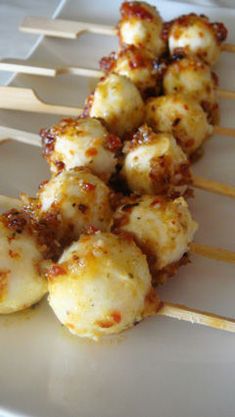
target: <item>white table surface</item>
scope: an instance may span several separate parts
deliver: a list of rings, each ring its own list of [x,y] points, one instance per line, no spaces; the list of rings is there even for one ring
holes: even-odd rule
[[[21,33],[18,30],[19,25],[25,16],[30,15],[52,16],[61,2],[60,0],[0,0],[0,59],[11,57],[25,58],[29,53],[38,38],[39,37]],[[224,0],[218,1],[214,0],[191,0],[191,3],[202,4],[206,5],[211,4],[218,5],[219,3],[224,6],[235,7],[235,0]],[[229,375],[230,369],[230,363],[222,362],[222,358],[214,372],[216,376],[221,373],[222,376]],[[187,362],[188,358],[186,356],[185,361],[179,370],[179,372],[185,372],[185,375],[189,375],[190,367],[188,372],[184,369],[189,367]],[[213,362],[213,355],[211,361],[212,363],[205,363],[204,367],[208,369],[208,381],[214,382],[210,378],[210,371],[212,368]],[[5,82],[9,74],[4,73],[0,73],[0,83]],[[208,393],[203,393],[203,397],[208,396],[210,401],[210,394],[216,391],[212,382],[211,392],[208,389]],[[195,376],[200,380],[199,374],[202,369],[202,365],[199,364],[198,369],[198,375]],[[165,332],[165,338],[170,337]],[[60,387],[60,381],[59,379],[57,387]],[[79,2],[79,0],[74,0],[74,2]],[[170,366],[168,372],[170,375]],[[186,2],[188,0],[180,0]],[[206,345],[204,349],[208,349]],[[60,359],[60,351],[58,356]],[[66,397],[64,396],[62,400]]]

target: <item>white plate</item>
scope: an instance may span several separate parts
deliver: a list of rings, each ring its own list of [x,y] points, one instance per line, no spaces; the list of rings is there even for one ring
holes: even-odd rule
[[[235,335],[164,318],[149,319],[111,342],[91,343],[69,335],[60,325],[45,302],[33,311],[10,317],[0,317],[0,415],[10,414],[37,417],[216,417],[235,416]],[[234,266],[208,260],[194,256],[190,265],[181,269],[176,278],[160,289],[161,298],[226,315],[235,316],[234,306],[235,282]],[[34,193],[40,181],[49,175],[46,164],[40,156],[40,150],[19,144],[8,143],[1,146],[0,163],[1,192],[16,196],[19,191]],[[235,200],[198,191],[191,204],[194,215],[201,225],[195,240],[202,242],[235,250]],[[116,39],[92,35],[84,35],[78,40],[44,39],[28,61],[59,65],[63,63],[95,67],[99,58],[116,47]],[[15,77],[13,85],[33,87],[42,98],[50,102],[82,105],[91,81],[82,78],[66,77],[51,79],[26,76]],[[235,176],[235,139],[216,137],[207,144],[205,157],[193,168],[199,174],[233,184]],[[85,0],[67,2],[60,16],[69,19],[108,23],[115,23],[118,18],[118,0]],[[212,19],[225,21],[230,30],[230,41],[235,41],[235,10],[206,8],[159,1],[157,4],[165,20],[192,11],[209,14]],[[33,131],[50,125],[57,117],[6,111],[0,111],[1,124]],[[217,68],[221,78],[221,86],[235,90],[234,64],[235,56],[224,53]],[[222,125],[235,126],[234,114],[235,103],[224,100],[221,104],[222,112]]]

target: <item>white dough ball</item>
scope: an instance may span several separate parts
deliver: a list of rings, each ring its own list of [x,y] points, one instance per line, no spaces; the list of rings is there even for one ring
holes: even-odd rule
[[[134,136],[131,142],[127,142],[124,148],[125,158],[121,174],[124,178],[130,190],[142,194],[156,194],[174,191],[177,186],[185,185],[191,183],[191,175],[189,162],[186,156],[171,134],[167,133],[155,133],[144,124]]]
[[[195,56],[201,59],[210,65],[213,65],[219,58],[221,50],[221,42],[226,38],[227,34],[226,28],[221,24],[214,24],[210,23],[207,17],[194,14],[190,14],[188,15],[184,15],[175,20],[169,31],[169,49],[171,54],[183,53],[188,56]]]
[[[80,233],[89,227],[94,227],[101,230],[107,231],[112,213],[109,201],[110,190],[102,180],[92,174],[85,168],[77,168],[67,171],[63,171],[52,178],[42,186],[38,193],[39,204],[38,217],[48,219],[50,221],[54,218],[58,223],[57,230],[58,228],[59,239],[67,238],[76,239],[79,237]]]
[[[161,55],[166,46],[161,37],[163,26],[162,20],[156,8],[144,2],[131,1],[122,3],[120,11],[121,11],[121,19],[118,26],[120,43],[122,45],[133,45],[139,48],[148,50],[155,56]]]
[[[164,94],[178,93],[191,95],[195,99],[201,102],[206,101],[204,102],[212,103],[216,102],[216,95],[215,90],[216,86],[215,79],[211,71],[209,66],[200,60],[195,58],[183,58],[183,59],[175,61],[169,65],[164,75],[163,82]]]
[[[0,215],[0,314],[4,314],[13,313],[27,308],[38,302],[47,293],[47,283],[42,271],[41,267],[43,260],[42,251],[35,237],[28,229],[20,212],[12,210],[9,215]]]
[[[112,229],[115,233],[128,232],[133,235],[137,243],[148,257],[151,270],[157,273],[162,270],[167,268],[171,272],[171,267],[180,262],[183,255],[189,251],[191,241],[197,228],[197,224],[192,218],[187,203],[183,197],[173,200],[160,196],[155,197],[146,195],[135,199],[122,206],[115,212]]]
[[[49,270],[49,303],[60,322],[74,334],[96,340],[100,336],[118,333],[132,326],[143,318],[150,309],[155,310],[158,302],[153,296],[151,301],[149,295],[152,294],[151,279],[146,259],[134,242],[109,233],[99,233],[87,236],[83,235],[78,242],[73,243],[64,253],[55,267]]]
[[[102,118],[106,123],[110,131],[122,137],[126,133],[131,131],[136,128],[142,123],[144,116],[144,103],[138,90],[134,84],[126,77],[111,73],[103,80],[99,82],[95,90],[93,98],[91,101],[90,116],[93,117]]]
[[[142,93],[150,91],[155,91],[157,87],[157,72],[154,66],[154,60],[151,54],[149,54],[146,50],[138,48],[132,45],[130,45],[121,50],[118,54],[115,62],[113,67],[113,71],[119,75],[123,75],[129,78]]]
[[[65,119],[48,129],[43,130],[41,134],[43,141],[44,153],[45,157],[49,163],[52,172],[58,172],[62,169],[68,170],[77,167],[86,166],[90,168],[93,173],[107,181],[115,171],[117,160],[114,153],[121,147],[121,142],[119,138],[112,134],[108,133],[107,129],[103,126],[99,120],[90,118],[83,119]]]
[[[198,101],[189,96],[181,94],[173,94],[169,95],[153,98],[148,101],[146,107],[146,123],[156,131],[172,133],[184,151],[189,156],[194,153],[213,132],[213,126],[209,124],[206,114],[198,102]]]

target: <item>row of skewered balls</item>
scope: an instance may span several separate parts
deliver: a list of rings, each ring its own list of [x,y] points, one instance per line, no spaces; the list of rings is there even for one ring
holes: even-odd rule
[[[191,94],[183,95],[175,94],[151,99],[146,103],[134,83],[124,75],[111,72],[97,86],[93,95],[88,99],[83,118],[65,120],[42,132],[44,155],[50,165],[52,177],[40,187],[36,199],[22,196],[24,208],[2,214],[0,221],[1,235],[0,304],[0,314],[11,313],[28,307],[41,299],[49,288],[49,302],[60,321],[73,333],[95,339],[102,335],[117,333],[131,326],[153,311],[158,311],[159,301],[152,284],[158,283],[175,272],[188,250],[197,226],[192,219],[184,197],[172,199],[169,195],[183,185],[189,184],[191,175],[188,159],[211,133],[213,128],[200,105]],[[113,178],[127,190],[126,195],[121,197],[110,188]],[[182,65],[183,60],[175,63]],[[144,4],[145,8],[154,8]]]
[[[227,38],[227,28],[221,23],[211,23],[206,16],[191,14],[182,16],[169,22],[164,23],[155,7],[143,2],[124,2],[121,6],[121,19],[118,25],[118,34],[121,47],[117,53],[113,53],[101,60],[101,68],[105,73],[114,72],[120,75],[125,75],[137,86],[143,97],[161,94],[168,95],[174,93],[190,94],[202,106],[213,123],[218,123],[218,109],[216,97],[216,89],[218,81],[217,76],[212,72],[210,67],[216,62],[220,55],[222,42]],[[98,100],[98,92],[94,100]]]
[[[131,2],[123,2],[120,8],[121,19],[118,25],[118,34],[121,47],[129,46],[133,46],[148,52],[150,57],[157,57],[167,52],[171,57],[183,52],[185,56],[192,57],[197,57],[209,65],[214,65],[220,56],[221,50],[221,45],[227,38],[227,30],[223,23],[216,22],[212,23],[205,15],[197,15],[193,13],[181,16],[168,22],[164,22],[155,7],[145,2],[129,1]]]

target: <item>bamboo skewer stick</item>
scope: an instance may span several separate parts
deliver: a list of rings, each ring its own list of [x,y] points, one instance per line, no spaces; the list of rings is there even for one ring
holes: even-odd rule
[[[99,24],[95,24],[87,22],[65,20],[61,19],[56,19],[56,20],[40,17],[35,17],[29,16],[25,18],[20,27],[20,30],[24,32],[62,38],[69,39],[74,39],[78,38],[81,33],[87,32],[106,35],[113,36],[117,36],[117,29],[113,26]],[[225,52],[235,53],[235,44],[226,43],[221,45],[221,50]]]
[[[6,71],[41,76],[54,77],[62,75],[71,75],[88,77],[95,78],[99,78],[105,75],[103,71],[88,68],[78,67],[59,67],[57,68],[34,65],[27,64],[27,62],[14,59],[16,60],[6,60],[0,62],[0,71]],[[229,99],[235,99],[235,91],[233,91],[222,89],[216,89],[217,95],[222,98]]]
[[[221,261],[233,264],[235,264],[235,252],[230,251],[225,249],[213,247],[206,245],[193,242],[192,242],[190,246],[190,251],[195,254],[198,255],[206,257],[214,260]]]
[[[50,77],[55,77],[57,74],[57,69],[55,68],[50,68],[39,65],[31,65],[26,62],[15,59],[13,60],[7,60],[9,59],[0,62],[0,70],[10,72],[24,74],[36,75]]]
[[[7,209],[15,208],[19,208],[21,205],[21,201],[18,199],[10,197],[3,195],[0,194],[0,209],[9,210]]]
[[[0,126],[0,143],[8,139],[12,139],[19,142],[35,146],[41,147],[41,139],[39,135],[28,132],[2,126]]]
[[[193,175],[193,186],[200,189],[218,194],[224,195],[230,197],[235,198],[235,187],[225,184],[217,182],[218,181],[209,180],[203,177]]]
[[[235,46],[234,44],[226,43],[224,44],[222,44],[221,47],[222,51],[231,53],[235,53]]]
[[[69,39],[76,39],[81,33],[88,32],[98,34],[116,36],[116,29],[112,26],[91,23],[58,19],[54,20],[42,17],[34,17],[29,16],[25,18],[20,27],[21,31],[34,34],[39,34],[49,36],[62,38]]]
[[[213,133],[224,136],[228,137],[232,137],[235,138],[235,130],[234,128],[230,128],[218,126],[214,126],[214,130]]]
[[[54,77],[67,74],[68,75],[74,75],[79,76],[99,78],[103,76],[104,74],[102,71],[93,69],[78,67],[59,67],[55,68],[38,65],[30,65],[25,61],[14,59],[15,60],[9,59],[11,60],[5,60],[0,62],[0,71],[4,71],[41,76]]]
[[[73,107],[48,104],[39,99],[36,94],[32,89],[7,86],[0,86],[0,108],[5,109],[42,113],[63,115],[78,116],[82,111],[81,109]]]
[[[234,100],[235,98],[235,92],[233,91],[221,89],[216,89],[216,91],[219,97],[222,98]]]
[[[162,302],[160,309],[155,314],[186,321],[191,322],[189,323],[204,325],[213,328],[223,330],[234,333],[235,331],[235,319],[233,319],[208,312],[202,311],[197,309],[193,309],[189,307],[183,305],[166,302]]]

